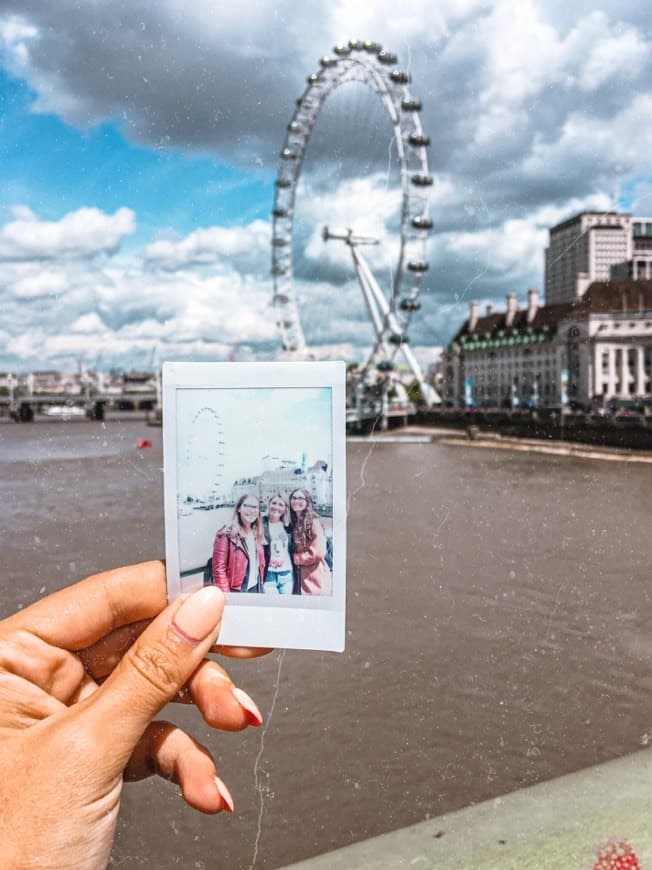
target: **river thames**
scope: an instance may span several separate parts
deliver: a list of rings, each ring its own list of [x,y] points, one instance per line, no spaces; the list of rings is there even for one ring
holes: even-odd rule
[[[219,772],[235,796],[234,816],[203,817],[183,805],[176,787],[156,779],[126,787],[112,864],[120,867],[273,868],[643,748],[652,740],[652,644],[650,599],[652,464],[633,464],[435,443],[348,443],[349,528],[347,650],[343,655],[292,651],[228,665],[235,681],[256,699],[267,720],[263,729],[236,734],[212,733],[191,708],[174,707],[164,715],[186,726],[214,752]],[[161,431],[134,420],[0,426],[0,523],[3,545],[2,610],[5,614],[92,572],[164,555]],[[137,438],[151,438],[153,449],[137,450]]]

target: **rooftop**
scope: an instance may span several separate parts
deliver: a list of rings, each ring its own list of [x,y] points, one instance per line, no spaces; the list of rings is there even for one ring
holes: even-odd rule
[[[645,311],[652,311],[652,280],[624,280],[593,282],[578,301],[570,303],[562,303],[538,307],[531,322],[527,320],[528,311],[527,306],[518,309],[514,314],[512,322],[508,327],[507,320],[507,311],[495,312],[478,318],[474,329],[470,331],[468,317],[452,340],[457,342],[464,336],[480,336],[493,337],[501,333],[547,333],[551,335],[555,332],[559,322],[566,317],[594,313],[639,313]]]
[[[613,211],[585,211],[577,214],[550,228],[550,233],[559,230],[565,229],[571,226],[577,222],[583,217],[587,216],[604,217],[614,217],[631,218],[633,214]]]

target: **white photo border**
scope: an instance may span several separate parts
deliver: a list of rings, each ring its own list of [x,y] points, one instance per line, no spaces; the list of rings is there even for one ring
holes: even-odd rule
[[[276,596],[238,595],[237,606],[228,606],[232,595],[228,595],[219,641],[226,645],[343,651],[345,646],[346,558],[346,453],[345,364],[341,362],[224,362],[207,363],[166,362],[163,366],[162,387],[163,419],[165,533],[168,601],[176,599],[182,592],[179,552],[179,526],[177,510],[178,479],[177,396],[180,390],[205,389],[330,388],[333,490],[333,512],[332,535],[333,545],[332,594],[327,596],[284,596],[282,604]]]

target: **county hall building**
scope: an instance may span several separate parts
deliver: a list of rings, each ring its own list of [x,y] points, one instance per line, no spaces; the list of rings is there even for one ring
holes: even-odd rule
[[[537,290],[530,290],[521,307],[514,292],[507,295],[505,311],[494,311],[491,305],[481,314],[478,302],[470,303],[469,315],[443,353],[443,401],[452,407],[551,407],[569,405],[585,408],[603,405],[611,399],[621,403],[652,401],[652,280],[637,275],[651,275],[647,263],[652,254],[652,221],[609,213],[584,213],[550,230],[550,245],[546,253],[546,298],[554,301],[541,306]],[[619,277],[636,274],[636,278]]]

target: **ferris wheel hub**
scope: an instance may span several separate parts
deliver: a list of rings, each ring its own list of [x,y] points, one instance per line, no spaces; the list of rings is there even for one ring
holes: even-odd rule
[[[345,230],[330,230],[328,226],[324,226],[322,233],[322,238],[324,242],[331,240],[340,240],[345,241],[349,246],[362,245],[375,245],[380,244],[380,240],[372,237],[358,236],[353,234],[353,230],[349,228]]]

